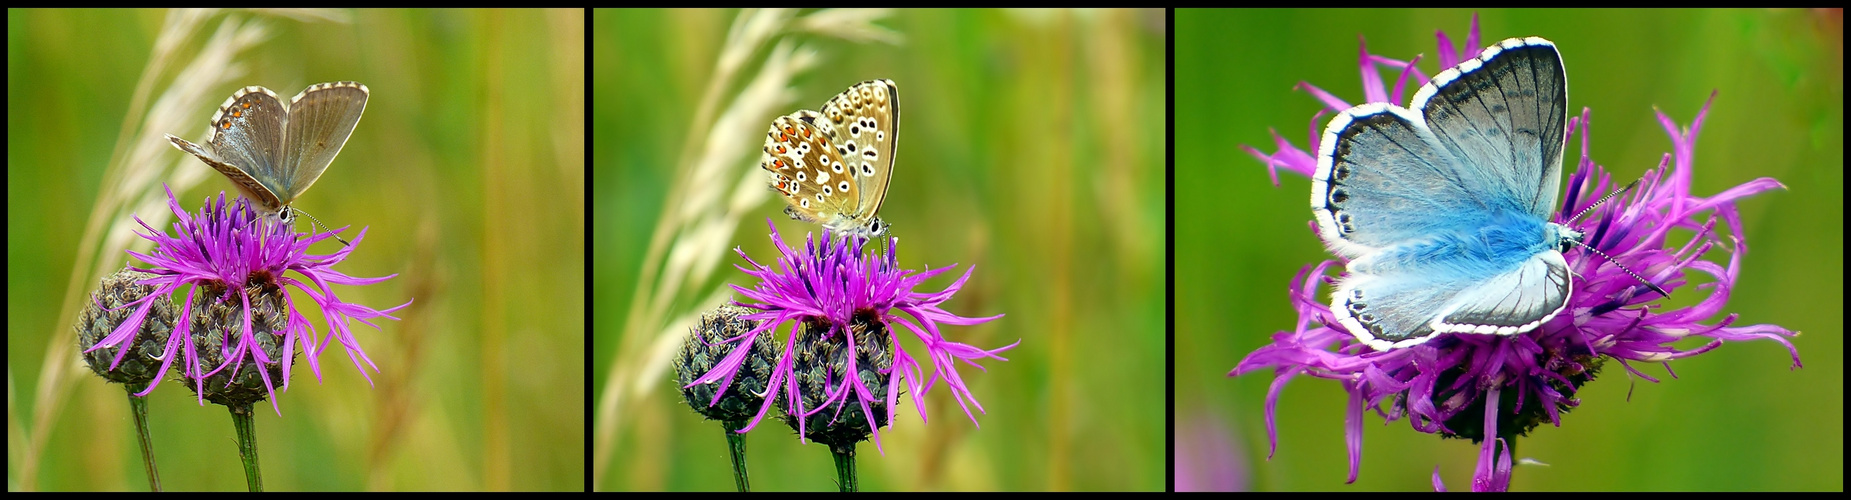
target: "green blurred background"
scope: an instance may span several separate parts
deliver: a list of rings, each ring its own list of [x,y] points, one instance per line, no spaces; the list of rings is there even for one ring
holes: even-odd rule
[[[1544,426],[1521,443],[1520,453],[1552,465],[1517,469],[1513,490],[1843,490],[1843,88],[1842,19],[1839,11],[1483,11],[1481,15],[1483,45],[1514,36],[1546,36],[1560,47],[1568,67],[1571,109],[1593,108],[1592,157],[1624,180],[1657,164],[1671,144],[1652,112],[1654,106],[1688,125],[1714,89],[1720,91],[1699,136],[1693,192],[1705,196],[1765,175],[1782,181],[1790,190],[1764,193],[1738,203],[1750,249],[1727,311],[1740,314],[1738,325],[1772,323],[1805,333],[1795,341],[1806,367],[1791,371],[1788,351],[1773,342],[1732,343],[1706,354],[1671,364],[1680,378],[1670,379],[1661,365],[1634,365],[1665,382],[1652,384],[1610,364],[1601,379],[1578,392],[1583,405],[1564,417],[1563,427]],[[1361,474],[1355,485],[1344,486],[1347,465],[1343,427],[1346,397],[1337,382],[1301,376],[1284,390],[1278,406],[1279,451],[1268,463],[1263,403],[1272,375],[1262,371],[1231,379],[1224,374],[1277,330],[1291,330],[1296,318],[1284,292],[1299,268],[1328,257],[1307,226],[1306,178],[1282,172],[1280,188],[1272,187],[1262,163],[1237,148],[1244,143],[1272,152],[1271,128],[1303,149],[1318,101],[1292,86],[1307,81],[1353,103],[1361,102],[1357,36],[1365,37],[1370,52],[1404,59],[1425,53],[1420,66],[1429,76],[1437,72],[1434,32],[1441,29],[1462,46],[1474,11],[1180,11],[1176,13],[1175,93],[1176,335],[1175,372],[1177,443],[1220,442],[1239,451],[1210,461],[1254,490],[1428,490],[1434,465],[1452,490],[1465,490],[1479,449],[1465,440],[1443,440],[1411,430],[1404,418],[1386,426],[1372,411],[1365,418]],[[1707,294],[1686,286],[1668,305],[1683,307]],[[1391,85],[1399,71],[1382,72]]]
[[[986,410],[975,428],[941,386],[925,397],[931,423],[921,423],[911,402],[900,404],[898,424],[883,436],[885,456],[863,442],[858,457],[863,490],[1162,490],[1166,483],[1164,139],[1165,28],[1163,11],[901,10],[876,22],[905,38],[902,44],[863,43],[794,32],[786,39],[818,49],[822,62],[793,81],[794,102],[775,113],[812,109],[855,82],[882,77],[896,81],[905,112],[892,187],[879,214],[897,228],[900,265],[913,269],[959,265],[954,272],[926,282],[921,291],[941,290],[972,264],[976,272],[944,309],[965,316],[1007,315],[988,324],[944,329],[945,337],[988,349],[1023,340],[1003,361],[985,360],[986,372],[960,365],[960,372]],[[661,218],[694,114],[736,10],[626,10],[593,12],[593,392],[598,401],[593,446],[609,446],[607,466],[593,465],[594,487],[604,490],[732,490],[733,486],[722,430],[685,406],[665,366],[628,366],[653,339],[624,338],[625,322],[656,223]],[[748,435],[751,481],[761,491],[834,490],[831,455],[823,445],[801,445],[785,424],[769,419]],[[714,241],[715,272],[691,286],[710,290],[724,283],[750,284],[729,247],[737,246],[763,263],[778,256],[765,234],[768,217],[793,244],[816,227],[787,219],[779,197],[753,205],[727,241]],[[758,151],[773,114],[765,112],[737,132],[751,154],[739,156],[721,180],[728,191],[751,169],[750,188],[771,195],[757,169]],[[902,346],[919,357],[923,351],[910,336]],[[631,394],[607,407],[613,392]],[[662,325],[648,325],[647,336],[656,337]]]
[[[355,79],[371,88],[369,108],[337,161],[296,206],[335,226],[370,227],[367,237],[337,269],[353,276],[399,276],[376,286],[334,286],[341,299],[382,309],[415,299],[380,331],[355,323],[355,337],[381,370],[370,387],[339,348],[322,357],[324,380],[318,383],[299,358],[291,390],[280,395],[281,417],[260,402],[256,421],[265,485],[270,490],[582,490],[584,483],[584,10],[380,10],[340,11],[351,23],[301,21],[301,12],[214,13],[178,52],[194,54],[227,16],[261,20],[270,36],[218,71],[246,70],[238,82],[215,86],[179,129],[134,132],[199,137],[219,102],[243,85],[264,85],[287,99],[311,83]],[[57,343],[75,344],[59,309],[75,263],[75,254],[136,89],[169,12],[157,10],[8,10],[8,490],[145,490],[147,486],[121,387],[92,376],[69,348],[61,359],[45,359]],[[150,395],[154,445],[166,489],[240,491],[245,487],[229,419],[223,407],[197,405],[191,392],[171,382]],[[189,211],[231,184],[215,174],[177,195]],[[28,434],[43,427],[49,431],[37,455],[37,473],[22,481]],[[38,422],[48,372],[68,380],[50,389],[63,408]],[[164,145],[159,161],[208,168]],[[156,77],[158,93],[178,66]],[[311,250],[323,254],[340,248],[330,241]]]

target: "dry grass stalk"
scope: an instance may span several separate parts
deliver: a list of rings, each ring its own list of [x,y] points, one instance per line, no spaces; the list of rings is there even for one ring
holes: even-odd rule
[[[34,412],[31,422],[19,422],[9,388],[9,426],[27,437],[19,461],[18,490],[35,490],[37,469],[47,435],[83,367],[68,334],[90,287],[102,276],[122,266],[123,252],[132,245],[145,248],[145,241],[133,236],[139,226],[128,215],[135,214],[154,228],[163,229],[172,216],[165,206],[165,188],[181,193],[209,177],[195,159],[174,152],[162,133],[185,134],[188,129],[203,131],[204,115],[225,95],[222,90],[244,75],[246,68],[236,58],[268,37],[268,28],[258,21],[227,15],[194,54],[183,52],[189,41],[205,32],[206,22],[220,12],[212,9],[178,9],[168,13],[137,85],[77,251],[60,310],[60,320],[49,339],[34,395]],[[184,66],[149,105],[148,100],[157,82],[173,67],[184,62]],[[333,19],[338,13],[311,15],[314,9],[293,12],[315,18]],[[162,163],[162,153],[175,160]]]

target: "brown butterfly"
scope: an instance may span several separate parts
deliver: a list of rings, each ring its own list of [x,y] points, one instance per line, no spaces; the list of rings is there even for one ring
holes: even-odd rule
[[[293,219],[289,205],[318,180],[343,147],[363,113],[369,94],[367,86],[353,82],[330,82],[310,86],[292,98],[286,106],[269,88],[250,86],[239,90],[223,103],[212,119],[209,136],[204,147],[167,133],[167,138],[179,149],[193,155],[231,180],[244,196],[269,215],[285,220]]]
[[[837,234],[852,234],[866,239],[884,236],[890,228],[876,214],[884,199],[893,171],[899,113],[897,102],[897,86],[889,79],[863,81],[828,100],[820,111],[803,110],[775,119],[765,141],[760,167],[774,174],[770,187],[784,195],[789,205],[784,212],[794,219],[820,224]]]

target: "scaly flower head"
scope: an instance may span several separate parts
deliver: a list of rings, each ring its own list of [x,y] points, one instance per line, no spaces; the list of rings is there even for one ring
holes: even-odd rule
[[[187,213],[168,190],[169,208],[176,216],[172,236],[141,223],[148,232],[137,234],[156,245],[150,253],[127,252],[149,266],[131,269],[156,275],[137,283],[156,287],[154,292],[121,307],[134,307],[134,314],[85,352],[119,345],[130,340],[156,299],[170,300],[182,285],[193,284],[182,307],[179,320],[160,357],[162,375],[174,363],[176,351],[182,353],[182,374],[203,401],[228,391],[205,387],[207,381],[260,383],[275,410],[273,370],[287,388],[294,345],[299,342],[319,380],[318,356],[331,340],[338,340],[365,377],[361,361],[378,372],[350,332],[350,319],[378,327],[367,320],[377,317],[398,319],[386,314],[407,307],[411,301],[383,311],[341,301],[328,285],[369,285],[395,277],[354,278],[333,269],[364,241],[365,229],[350,244],[329,255],[308,254],[309,245],[329,238],[345,228],[324,232],[296,233],[291,224],[254,209],[243,197],[229,204],[222,193],[215,204],[210,201],[195,214]],[[299,313],[293,300],[282,290],[295,286],[319,306],[330,334],[317,341],[310,322]],[[194,339],[197,328],[214,329],[201,337],[217,340],[202,357]],[[244,393],[230,400],[248,402],[264,398]],[[203,356],[216,366],[206,371],[199,362]],[[140,395],[147,395],[161,379],[157,376]],[[113,367],[128,349],[119,349]],[[252,378],[245,370],[256,370],[258,381]],[[272,341],[280,334],[282,343]]]
[[[990,358],[1007,361],[998,355],[1020,342],[988,351],[944,338],[940,325],[974,325],[1002,317],[965,318],[945,311],[939,305],[952,297],[970,276],[971,270],[944,290],[932,293],[914,291],[925,281],[951,268],[914,272],[896,264],[897,238],[888,238],[884,255],[867,251],[868,240],[825,233],[820,241],[811,236],[799,250],[786,246],[773,226],[771,238],[782,254],[773,267],[758,263],[736,249],[749,265],[738,268],[760,281],[753,287],[732,286],[750,302],[738,303],[759,312],[741,317],[760,321],[759,327],[729,340],[739,346],[751,345],[758,335],[771,334],[779,324],[792,323],[779,342],[783,347],[770,379],[769,390],[781,393],[767,398],[750,424],[738,432],[751,430],[775,403],[782,402],[786,414],[796,420],[799,434],[810,440],[818,433],[807,428],[814,422],[869,428],[879,447],[878,426],[892,421],[902,381],[923,421],[927,417],[921,397],[942,380],[974,423],[971,407],[984,411],[955,368],[958,360],[982,369],[973,359]],[[720,382],[723,394],[751,350],[735,348],[725,359],[690,385]],[[909,332],[922,343],[934,371],[928,379],[918,361],[900,344],[901,331]],[[819,385],[824,392],[804,394],[804,385]],[[799,363],[810,376],[799,376]],[[884,378],[884,388],[870,384]],[[828,411],[826,419],[814,418]]]

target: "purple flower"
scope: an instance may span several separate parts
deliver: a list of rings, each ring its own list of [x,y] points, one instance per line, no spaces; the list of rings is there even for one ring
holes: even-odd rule
[[[270,369],[280,364],[284,390],[288,386],[292,344],[299,340],[319,380],[318,356],[332,339],[338,339],[364,377],[361,359],[378,371],[353,337],[347,320],[357,320],[378,328],[367,320],[375,317],[396,318],[386,314],[407,307],[409,302],[383,311],[341,301],[327,285],[364,285],[382,282],[397,275],[375,278],[354,278],[332,269],[364,240],[365,228],[350,244],[329,255],[307,254],[310,245],[333,236],[338,230],[316,233],[296,233],[289,224],[256,211],[243,197],[228,205],[222,192],[216,205],[209,202],[195,216],[184,212],[169,189],[169,208],[178,217],[172,228],[178,236],[169,236],[136,219],[150,233],[137,235],[156,243],[151,254],[127,252],[150,266],[132,269],[157,275],[137,283],[156,286],[155,292],[125,306],[136,310],[124,323],[84,352],[115,346],[130,339],[157,298],[170,301],[181,285],[193,284],[181,311],[182,320],[167,339],[160,373],[164,376],[177,350],[183,353],[182,375],[193,382],[203,404],[207,391],[202,381],[230,367],[232,375],[253,364],[278,415]],[[219,297],[201,297],[201,303],[243,304],[242,328],[231,331],[238,334],[217,337],[222,343],[211,350],[224,360],[209,372],[201,368],[193,334],[195,296],[203,291],[219,291]],[[266,353],[259,340],[268,336],[252,334],[252,304],[280,296],[286,317],[281,355]],[[298,288],[320,306],[330,334],[317,342],[312,327],[282,290],[287,286]],[[274,297],[253,296],[252,290],[273,290]],[[159,375],[137,396],[151,392],[160,379]],[[293,270],[308,281],[284,275]],[[110,368],[122,360],[123,348]]]
[[[1177,416],[1173,446],[1174,490],[1180,492],[1233,491],[1245,491],[1249,489],[1250,467],[1244,454],[1236,451],[1244,448],[1238,436],[1228,431],[1225,420],[1213,411],[1194,411],[1185,416]]]
[[[734,289],[756,303],[735,302],[742,306],[762,311],[741,318],[761,321],[757,328],[725,341],[735,343],[730,355],[688,386],[724,380],[717,392],[725,393],[750,349],[741,348],[786,321],[795,322],[781,341],[783,347],[768,384],[768,392],[784,391],[778,398],[767,397],[751,423],[737,432],[752,430],[777,400],[785,402],[785,412],[797,420],[800,435],[809,435],[802,427],[807,418],[827,409],[838,414],[853,398],[865,423],[892,422],[902,378],[923,421],[926,415],[921,396],[942,379],[973,423],[977,422],[969,407],[982,408],[955,369],[956,360],[981,369],[974,359],[989,358],[1007,361],[998,355],[1020,343],[988,351],[945,339],[938,325],[973,325],[1003,317],[966,318],[946,312],[938,306],[952,297],[970,276],[970,271],[944,290],[934,293],[915,292],[915,287],[951,268],[915,272],[897,265],[897,238],[888,238],[885,256],[864,251],[867,240],[825,233],[821,242],[812,236],[799,251],[784,245],[773,225],[771,237],[783,255],[775,268],[757,263],[739,249],[735,249],[752,267],[735,266],[761,281],[751,289],[733,284]],[[891,353],[891,366],[874,368],[887,378],[887,387],[870,387],[861,377],[845,376],[830,380],[821,405],[805,405],[795,367],[801,345],[821,344],[818,339],[799,336],[820,336],[845,345],[848,354],[870,350],[855,344],[879,340],[888,344],[873,350]],[[902,326],[923,344],[934,369],[928,380],[919,364],[901,345],[892,325]],[[843,373],[863,373],[857,362],[867,357],[848,355]],[[885,418],[877,418],[870,400],[878,404],[884,399]],[[880,447],[877,424],[873,440]]]
[[[1407,416],[1414,430],[1483,443],[1471,488],[1476,491],[1507,489],[1511,478],[1513,440],[1546,421],[1559,427],[1561,413],[1578,405],[1573,393],[1592,379],[1607,360],[1616,360],[1628,373],[1656,382],[1631,363],[1662,363],[1707,352],[1727,341],[1766,339],[1785,345],[1799,368],[1797,349],[1785,338],[1796,334],[1776,325],[1735,326],[1734,314],[1710,325],[1701,322],[1723,310],[1738,275],[1746,246],[1734,203],[1741,198],[1783,186],[1771,178],[1760,178],[1707,197],[1690,194],[1695,140],[1708,109],[1708,102],[1688,129],[1662,114],[1658,114],[1674,148],[1631,189],[1595,207],[1598,200],[1622,187],[1589,157],[1589,110],[1569,122],[1569,133],[1581,130],[1581,155],[1562,208],[1552,220],[1588,235],[1585,243],[1610,257],[1612,261],[1582,249],[1565,254],[1575,277],[1565,313],[1520,336],[1447,335],[1411,348],[1376,351],[1338,327],[1317,288],[1335,282],[1325,271],[1338,262],[1329,260],[1301,270],[1288,294],[1300,317],[1294,330],[1275,332],[1272,343],[1253,351],[1230,372],[1231,376],[1271,367],[1277,373],[1266,403],[1267,431],[1276,451],[1275,406],[1286,381],[1301,374],[1341,381],[1350,395],[1345,424],[1350,462],[1348,482],[1355,481],[1359,467],[1363,410],[1372,409],[1391,421]],[[1360,58],[1368,102],[1400,102],[1404,84],[1427,80],[1412,63],[1366,53]],[[1276,187],[1278,166],[1309,177],[1316,169],[1316,158],[1274,134],[1278,150],[1268,155],[1245,145],[1244,149],[1267,164]],[[1684,292],[1707,294],[1693,306],[1672,309],[1626,268],[1668,291],[1685,287],[1687,272],[1700,272],[1716,279]],[[1403,70],[1391,98],[1373,65],[1384,64]],[[1440,65],[1447,68],[1466,58],[1439,33]],[[1335,111],[1351,105],[1308,84],[1301,85]],[[1671,343],[1692,336],[1711,338],[1708,344],[1687,351],[1674,348]],[[1667,238],[1675,228],[1693,233],[1687,243],[1673,246]],[[1701,259],[1717,248],[1729,254],[1726,264]],[[1309,150],[1317,151],[1319,111],[1314,118]],[[1465,48],[1479,46],[1476,17]],[[1443,489],[1435,469],[1434,485]],[[1716,231],[1719,222],[1729,231]]]

